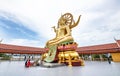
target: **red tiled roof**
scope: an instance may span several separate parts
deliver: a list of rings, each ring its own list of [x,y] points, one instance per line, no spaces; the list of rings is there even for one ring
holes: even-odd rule
[[[98,45],[90,46],[78,47],[76,51],[81,54],[101,54],[99,53],[103,54],[101,53],[107,53],[120,52],[120,48],[117,43],[108,43],[110,44],[106,44]],[[116,41],[120,43],[120,40]]]
[[[0,44],[0,53],[13,53],[28,54],[41,54],[46,52],[45,48],[32,47],[24,46],[11,45],[7,44]],[[89,53],[87,54],[94,53],[99,53],[114,52],[120,52],[120,47],[116,44],[118,43],[108,43],[110,44],[106,44],[98,45],[90,46],[78,47],[76,51],[79,53],[81,53],[81,52],[86,54]],[[119,44],[120,44],[120,40],[116,40]]]
[[[77,48],[77,51],[87,51],[100,50],[111,49],[118,48],[117,44],[115,43],[109,43],[111,44],[107,44],[99,45],[89,46],[81,47]]]
[[[17,52],[26,53],[27,51],[27,53],[31,52],[32,53],[36,52],[40,53],[45,52],[45,49],[43,48],[32,47],[24,46],[11,45],[7,44],[0,44],[0,50],[1,48],[0,52],[2,50],[12,50],[11,53],[12,51]]]

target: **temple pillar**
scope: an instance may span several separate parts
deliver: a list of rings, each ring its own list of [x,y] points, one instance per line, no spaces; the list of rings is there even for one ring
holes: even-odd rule
[[[99,54],[100,60],[100,61],[104,61],[103,60],[102,54]]]

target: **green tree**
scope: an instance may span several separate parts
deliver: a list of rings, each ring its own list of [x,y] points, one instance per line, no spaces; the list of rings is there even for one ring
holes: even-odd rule
[[[0,59],[5,60],[10,60],[11,56],[8,55],[3,53],[0,53],[0,57],[3,57]]]

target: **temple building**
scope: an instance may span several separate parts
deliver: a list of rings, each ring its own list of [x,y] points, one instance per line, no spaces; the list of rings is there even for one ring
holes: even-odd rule
[[[89,46],[81,47],[77,48],[77,52],[80,54],[84,55],[89,54],[89,55],[96,54],[111,54],[112,60],[116,62],[117,61],[119,61],[120,63],[120,40],[114,40],[117,42],[113,43],[103,44],[99,45]]]
[[[120,40],[114,40],[117,42],[113,43],[110,43],[98,45],[90,46],[78,47],[76,51],[81,55],[85,55],[100,54],[109,54],[107,53],[111,54],[112,60],[115,62],[120,62]],[[45,48],[32,47],[24,46],[13,45],[0,43],[0,53],[4,53],[19,54],[42,54],[46,52]]]

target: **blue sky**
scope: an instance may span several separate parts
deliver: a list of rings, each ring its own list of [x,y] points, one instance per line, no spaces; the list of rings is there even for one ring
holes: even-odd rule
[[[0,17],[0,24],[1,28],[4,32],[8,38],[23,38],[34,39],[38,38],[37,35],[37,33],[31,30],[26,27],[24,27],[24,25],[20,22],[15,22],[9,19],[7,19],[4,17]],[[35,36],[37,37],[32,37]],[[8,18],[9,18],[9,17],[8,16]]]
[[[81,20],[78,26],[72,29],[72,37],[73,35],[75,41],[78,42],[79,46],[84,46],[100,44],[115,42],[114,40],[114,36],[116,39],[120,39],[120,5],[120,1],[118,0],[72,0],[26,0],[0,0],[0,39],[3,39],[3,43],[10,44],[23,45],[27,46],[44,47],[46,42],[51,39],[55,37],[55,34],[52,28],[50,27],[55,26],[57,26],[57,23],[60,16],[65,13],[68,12],[72,13],[74,17],[75,21],[76,21],[79,15],[82,15]]]
[[[16,20],[16,16],[11,14],[8,13],[10,12],[2,12],[1,10],[0,15],[1,13],[0,18],[0,31],[1,29],[0,34],[1,32],[0,36],[2,40],[3,38],[3,42],[4,41],[9,44],[9,43],[12,44],[24,45],[29,46],[30,45],[31,47],[33,42],[34,43],[33,46],[37,46],[40,41],[45,41],[44,40],[44,38],[40,37],[38,34],[38,33],[24,26],[27,25],[23,23],[17,19]],[[31,41],[32,41],[32,43],[28,42]],[[40,40],[39,38],[40,38],[42,39]]]

